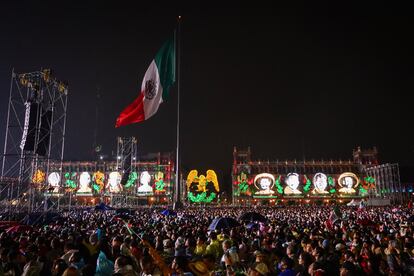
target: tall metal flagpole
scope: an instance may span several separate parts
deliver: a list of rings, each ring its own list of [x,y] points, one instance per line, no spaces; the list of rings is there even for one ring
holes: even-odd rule
[[[177,134],[176,157],[176,164],[175,185],[174,202],[173,209],[177,209],[182,207],[181,197],[180,174],[180,169],[179,148],[180,142],[179,138],[180,128],[180,45],[180,38],[181,40],[180,34],[181,16],[178,16],[178,20],[177,29],[174,33],[174,42],[176,47],[177,67],[177,76],[176,74],[177,82]]]

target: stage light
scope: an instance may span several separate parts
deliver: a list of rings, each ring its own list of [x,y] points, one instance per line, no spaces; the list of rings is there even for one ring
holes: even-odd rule
[[[101,160],[103,160],[103,156],[101,154],[100,159]]]
[[[58,84],[58,88],[57,86],[59,92],[62,93],[67,94],[68,90],[67,89],[67,84],[63,82],[59,82]]]
[[[121,156],[117,156],[117,159],[120,160],[121,158]]]

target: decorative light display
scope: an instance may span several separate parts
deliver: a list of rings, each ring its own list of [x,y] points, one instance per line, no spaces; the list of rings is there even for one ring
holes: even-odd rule
[[[75,181],[76,179],[77,173],[75,172],[66,172],[64,175],[65,182],[64,182],[66,187],[72,190],[75,189],[76,189],[77,186]]]
[[[153,193],[153,188],[149,185],[151,180],[151,175],[147,172],[149,171],[143,171],[140,176],[140,184],[141,184],[138,188],[138,195],[141,196],[145,196],[152,195]]]
[[[32,182],[35,184],[41,184],[45,182],[45,178],[46,176],[45,172],[42,172],[44,171],[37,169],[32,178]]]
[[[100,192],[104,189],[105,185],[104,183],[105,177],[104,173],[98,171],[94,173],[92,177],[92,186],[93,190],[99,193]]]
[[[298,189],[300,181],[299,180],[299,174],[295,173],[289,173],[286,177],[285,182],[287,186],[284,189],[284,194],[289,195],[298,195],[303,193],[299,190]]]
[[[365,195],[368,191],[362,187],[362,184],[359,188],[360,195]]]
[[[131,188],[135,183],[138,178],[137,172],[131,172],[126,183],[124,187],[127,189]]]
[[[118,171],[114,171],[109,174],[107,186],[107,190],[111,193],[118,193],[122,191],[122,188],[120,183],[121,181],[121,175]]]
[[[315,194],[328,194],[329,192],[327,191],[328,185],[328,178],[326,174],[322,173],[316,173],[313,178],[314,189],[313,189],[312,193]]]
[[[335,180],[332,176],[328,176],[328,184],[330,188],[329,193],[332,194],[336,192],[335,184]]]
[[[188,197],[190,201],[195,203],[199,203],[203,202],[208,203],[212,202],[216,197],[216,195],[213,191],[207,198],[207,194],[205,192],[195,195],[191,192],[188,192]]]
[[[256,195],[272,195],[276,192],[273,189],[275,183],[275,179],[273,175],[268,173],[261,173],[263,174],[258,174],[254,179],[254,183],[257,190]]]
[[[164,173],[160,171],[159,170],[155,176],[155,193],[165,193]]]
[[[374,177],[370,176],[365,176],[367,177],[364,177],[363,181],[361,187],[362,185],[362,188],[366,190],[373,189],[376,187],[376,182]]]
[[[48,177],[48,181],[49,185],[54,186],[58,186],[60,182],[60,177],[59,173],[55,172],[51,172],[53,173],[50,173]]]
[[[281,176],[279,175],[280,176],[276,179],[275,183],[277,191],[279,194],[283,194],[283,188],[281,184]]]
[[[190,202],[199,203],[203,202],[206,203],[210,203],[216,198],[219,191],[219,185],[216,173],[212,170],[207,170],[206,176],[202,175],[198,176],[198,170],[193,170],[188,174],[186,184],[187,184],[188,198]]]
[[[374,189],[376,186],[376,182],[374,177],[370,176],[365,176],[363,180],[360,187],[359,188],[360,194],[362,195],[366,194],[369,190]]]
[[[304,177],[303,181],[304,185],[303,189],[304,193],[308,193],[311,187],[312,182],[311,181],[305,174]]]
[[[354,173],[350,172],[346,172],[346,173],[341,174],[338,179],[338,183],[341,188],[339,189],[339,193],[348,194],[352,194],[356,193],[355,187],[356,188],[357,187],[359,183],[359,179],[358,178]]]
[[[249,186],[254,182],[251,180],[249,181],[246,173],[242,172],[237,176],[237,181],[235,181],[236,188],[234,190],[236,196],[245,195],[251,195],[251,190],[250,192]]]
[[[83,172],[80,174],[79,183],[79,188],[77,192],[78,193],[91,193],[92,191],[92,190],[90,186],[91,180],[90,174],[87,172]]]
[[[55,188],[53,190],[53,192],[58,192],[59,190],[59,185],[61,178],[60,179],[60,174],[56,172],[53,172],[49,174],[48,179],[48,183],[51,187]]]

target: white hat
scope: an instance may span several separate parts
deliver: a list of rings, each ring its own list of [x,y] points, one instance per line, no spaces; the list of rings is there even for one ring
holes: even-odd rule
[[[341,251],[339,250],[345,249],[345,245],[341,243],[337,243],[339,244],[336,244],[335,249],[337,251]]]

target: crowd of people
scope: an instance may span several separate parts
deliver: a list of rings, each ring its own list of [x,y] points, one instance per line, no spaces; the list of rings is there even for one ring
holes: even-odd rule
[[[164,213],[160,208],[142,208],[128,214],[113,211],[77,210],[62,212],[61,217],[50,222],[31,226],[16,225],[13,221],[0,222],[0,275],[196,275],[279,275],[283,276],[298,275],[414,275],[414,241],[412,219],[414,214],[412,209],[400,206],[382,207],[341,207],[335,210],[328,206],[306,206],[272,207],[259,206],[255,207],[224,207],[186,208],[180,211]],[[237,224],[211,228],[212,220],[220,217],[237,219]],[[244,221],[240,218],[247,212],[256,212],[261,219]]]

